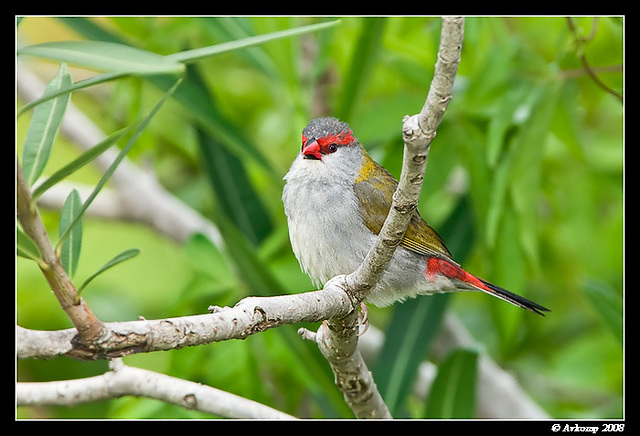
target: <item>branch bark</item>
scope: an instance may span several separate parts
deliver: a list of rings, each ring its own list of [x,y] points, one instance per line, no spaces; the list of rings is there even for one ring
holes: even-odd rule
[[[417,207],[424,177],[430,145],[450,100],[462,48],[464,18],[458,17],[454,18],[444,17],[442,21],[441,38],[433,79],[425,102],[420,113],[412,116],[406,116],[403,121],[403,135],[404,145],[403,164],[398,187],[393,197],[393,202],[387,218],[380,232],[378,239],[359,268],[347,277],[347,283],[358,302],[362,301],[370,289],[379,281],[396,249],[402,240],[413,211]]]
[[[154,320],[143,320],[123,322],[104,323],[104,327],[107,332],[101,340],[88,344],[80,340],[77,329],[70,329],[53,332],[30,330],[17,326],[17,358],[37,358],[44,359],[62,355],[84,360],[110,359],[140,353],[175,349],[232,339],[244,339],[253,334],[286,324],[321,321],[329,317],[342,317],[354,311],[349,298],[340,286],[328,286],[322,290],[290,295],[269,297],[248,297],[240,301],[232,308],[211,307],[209,314]]]
[[[296,419],[291,416],[256,402],[198,383],[188,381],[146,370],[130,367],[123,364],[120,359],[110,362],[110,370],[103,375],[81,379],[50,382],[19,383],[16,390],[17,404],[21,406],[42,405],[57,405],[72,406],[83,403],[116,398],[127,395],[155,399],[178,405],[190,410],[196,410],[220,416],[232,418],[256,419]]]
[[[462,48],[464,18],[445,18],[442,22],[440,46],[433,79],[423,108],[417,115],[404,117],[403,124],[404,154],[402,171],[389,213],[374,245],[359,268],[347,276],[339,277],[356,308],[365,298],[367,294],[381,278],[404,235],[413,211],[417,207],[423,182],[429,148],[451,96]],[[391,414],[380,396],[357,348],[358,330],[353,325],[356,314],[351,313],[348,317],[328,320],[315,336],[322,352],[332,365],[337,383],[355,414],[360,418],[391,418]],[[343,355],[337,350],[345,350]]]
[[[104,326],[78,294],[62,265],[52,246],[37,209],[33,203],[30,190],[24,177],[21,166],[17,163],[17,214],[23,230],[36,244],[42,257],[38,264],[49,285],[60,304],[76,328],[82,341],[88,343],[101,340],[107,334]]]
[[[378,242],[360,269],[349,276],[341,276],[320,291],[279,297],[260,298],[252,297],[242,300],[233,308],[212,308],[212,314],[161,320],[104,323],[107,334],[91,348],[82,344],[80,330],[72,329],[49,332],[35,331],[17,327],[18,358],[46,358],[62,355],[83,359],[111,358],[136,353],[171,349],[230,339],[242,339],[254,333],[285,324],[329,320],[321,325],[317,333],[302,330],[303,337],[316,341],[334,369],[336,380],[357,417],[390,417],[357,348],[357,312],[358,304],[382,273],[404,233],[410,212],[417,206],[430,144],[449,101],[460,54],[463,20],[445,18],[434,78],[421,113],[404,119],[403,126],[405,149],[400,186],[394,197],[394,204]],[[181,241],[194,232],[206,233],[214,243],[221,243],[217,229],[182,203],[176,208],[176,200],[162,189],[152,177],[125,162],[113,176],[115,196],[120,203],[135,206],[134,212],[127,206],[123,207],[132,219],[145,222],[161,232]],[[105,136],[96,129],[85,130],[91,123],[70,105],[61,131],[85,148],[92,146]],[[108,166],[112,159],[105,157],[97,165]],[[19,85],[27,83],[22,76]],[[122,198],[124,194],[133,201]]]

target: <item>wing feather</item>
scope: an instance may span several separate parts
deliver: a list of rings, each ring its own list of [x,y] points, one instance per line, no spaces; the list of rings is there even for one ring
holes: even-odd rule
[[[398,182],[387,170],[369,158],[370,162],[362,166],[367,168],[367,177],[358,178],[354,186],[354,190],[359,201],[359,211],[365,225],[376,235],[380,232],[391,206],[391,195],[396,189]],[[412,215],[411,219],[403,239],[400,245],[407,249],[419,254],[431,257],[440,257],[452,262],[451,255],[440,236],[421,217],[416,209]],[[385,196],[385,192],[392,193]]]

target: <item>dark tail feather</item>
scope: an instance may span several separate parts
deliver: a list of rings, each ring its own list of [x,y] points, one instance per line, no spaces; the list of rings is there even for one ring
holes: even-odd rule
[[[508,291],[484,280],[479,279],[488,289],[485,291],[503,300],[530,311],[538,314],[544,316],[544,312],[550,312],[550,309],[547,308],[518,295]]]

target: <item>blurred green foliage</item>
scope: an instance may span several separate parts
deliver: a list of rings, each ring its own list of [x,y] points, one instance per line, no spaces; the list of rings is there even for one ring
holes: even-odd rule
[[[545,319],[480,294],[454,294],[442,308],[456,313],[489,355],[511,372],[552,418],[623,418],[623,109],[621,101],[586,74],[580,58],[583,54],[601,82],[616,92],[623,93],[623,19],[606,17],[573,19],[575,33],[563,17],[473,17],[466,20],[463,52],[453,97],[430,152],[420,208],[423,216],[444,236],[453,254],[469,271],[553,309]],[[153,119],[127,156],[154,171],[166,189],[210,218],[221,228],[229,250],[221,251],[199,235],[180,245],[138,224],[83,218],[82,254],[73,277],[80,284],[117,253],[136,246],[141,254],[94,279],[82,295],[103,322],[204,313],[209,305],[232,305],[245,296],[290,293],[313,289],[291,253],[281,201],[282,178],[299,149],[301,130],[312,116],[341,115],[374,157],[398,177],[402,158],[401,117],[418,112],[426,97],[439,43],[440,19],[431,17],[345,18],[331,28],[189,63],[184,82]],[[125,358],[125,363],[200,382],[247,397],[300,417],[352,417],[315,346],[296,337],[297,326],[287,326],[245,339]],[[26,17],[18,26],[18,46],[57,40],[118,41],[162,55],[329,20],[309,17],[180,17],[54,18]],[[132,76],[72,94],[72,100],[108,134],[133,123],[149,110],[173,82]],[[19,408],[17,417],[96,418],[207,418],[202,414],[148,399],[123,398],[73,407]],[[70,326],[34,262],[17,258],[17,324],[31,329],[56,329]],[[107,362],[80,362],[59,358],[48,361],[18,361],[17,374],[20,381],[58,380],[102,374]],[[400,305],[384,309],[370,308],[371,323],[387,330],[387,336],[429,344],[392,319],[395,311],[409,310]],[[50,174],[79,155],[62,136],[57,137],[44,173]],[[472,389],[457,387],[462,409],[437,411],[433,405],[405,413],[459,416],[470,413]],[[96,185],[101,175],[89,166],[72,175],[71,180]],[[44,76],[53,77],[59,65],[23,58]],[[43,218],[54,241],[58,231],[59,213],[43,210]],[[18,157],[30,119],[27,113],[17,119]],[[460,351],[470,381],[476,356]],[[87,71],[70,68],[74,81],[87,76]],[[453,377],[443,369],[441,380]]]

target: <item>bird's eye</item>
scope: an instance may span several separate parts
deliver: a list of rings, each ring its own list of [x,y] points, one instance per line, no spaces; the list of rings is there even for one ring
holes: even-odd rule
[[[337,144],[333,143],[331,143],[328,148],[328,149],[330,153],[334,153],[337,149]]]

